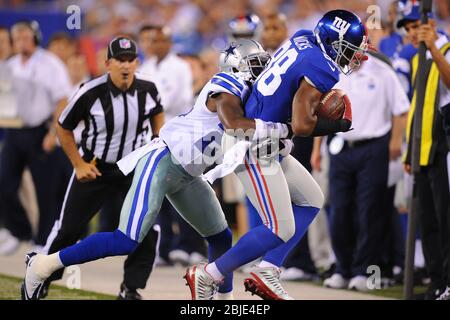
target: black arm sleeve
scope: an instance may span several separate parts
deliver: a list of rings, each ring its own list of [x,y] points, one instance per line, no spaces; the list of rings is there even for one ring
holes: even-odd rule
[[[332,120],[324,118],[318,117],[316,125],[311,135],[311,136],[315,137],[316,136],[324,136],[338,132],[344,132],[349,131],[351,126],[351,122],[348,120],[343,119],[337,120]]]

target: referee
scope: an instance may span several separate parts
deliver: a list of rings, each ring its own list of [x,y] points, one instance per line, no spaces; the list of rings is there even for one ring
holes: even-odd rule
[[[137,65],[137,47],[133,41],[125,37],[117,37],[111,41],[108,47],[106,66],[109,72],[82,85],[61,114],[57,128],[57,134],[63,148],[74,168],[74,172],[69,182],[59,220],[57,220],[48,239],[44,252],[49,255],[75,243],[80,237],[91,219],[105,203],[119,197],[122,203],[132,182],[132,175],[124,176],[118,168],[116,162],[137,148],[147,143],[150,128],[153,136],[157,136],[165,116],[155,84],[135,73]],[[136,290],[145,286],[153,264],[158,233],[152,230],[147,236],[138,249],[131,254],[125,262],[125,273],[120,296],[125,299],[141,299]],[[73,131],[82,120],[85,128],[82,134],[81,146],[79,151],[74,138]],[[120,206],[109,212],[118,221],[120,213]],[[62,278],[63,273],[61,269],[51,277],[51,281]]]

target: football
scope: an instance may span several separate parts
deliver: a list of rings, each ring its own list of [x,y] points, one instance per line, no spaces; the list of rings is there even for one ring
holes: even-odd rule
[[[348,97],[342,90],[337,89],[333,89],[323,95],[318,106],[316,110],[316,114],[321,117],[333,120],[337,120],[342,118],[345,110],[345,106],[350,104],[350,101]]]

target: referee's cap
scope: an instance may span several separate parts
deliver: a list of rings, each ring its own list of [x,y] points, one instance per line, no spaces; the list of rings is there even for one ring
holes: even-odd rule
[[[115,38],[109,43],[107,57],[108,59],[115,58],[116,58],[122,55],[130,55],[136,57],[138,55],[136,43],[132,40],[126,37],[117,37]]]

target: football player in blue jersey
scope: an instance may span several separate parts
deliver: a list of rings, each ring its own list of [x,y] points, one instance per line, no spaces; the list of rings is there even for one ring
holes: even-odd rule
[[[343,10],[335,10],[326,13],[318,23],[314,31],[300,30],[284,43],[274,55],[270,64],[257,79],[245,107],[245,117],[255,119],[256,133],[262,125],[261,121],[291,124],[293,133],[298,136],[318,136],[347,131],[351,128],[351,105],[346,105],[343,117],[339,120],[317,117],[315,111],[323,94],[329,91],[339,81],[339,70],[347,75],[360,65],[362,60],[366,59],[367,43],[367,33],[360,19],[353,13]],[[240,266],[254,260],[259,257],[263,257],[263,261],[250,272],[250,277],[245,280],[245,288],[265,299],[287,300],[292,299],[280,284],[279,278],[281,265],[288,253],[300,240],[322,206],[324,198],[320,188],[304,167],[290,155],[263,159],[259,157],[253,151],[249,151],[243,162],[234,170],[244,186],[247,195],[258,212],[264,224],[250,230],[228,251],[212,263],[193,266],[187,269],[185,276],[194,298],[200,293],[206,291],[214,291],[225,276]],[[244,117],[244,110],[227,108],[227,114],[235,112],[235,118]],[[229,135],[224,135],[224,140],[236,138]],[[227,130],[231,127],[227,123],[222,122]]]

